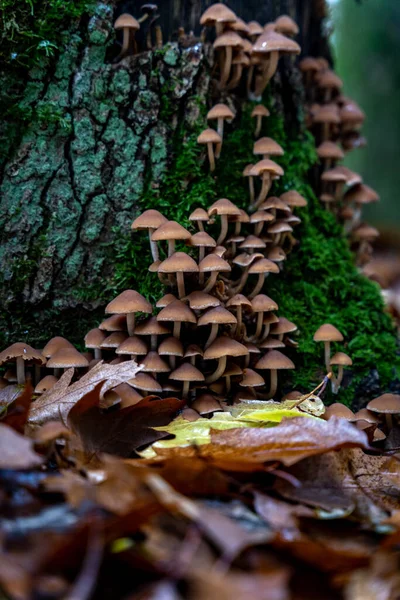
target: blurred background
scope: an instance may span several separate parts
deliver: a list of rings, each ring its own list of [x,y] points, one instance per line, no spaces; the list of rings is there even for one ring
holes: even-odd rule
[[[369,205],[365,213],[366,220],[379,228],[384,236],[397,238],[400,247],[400,0],[327,0],[330,8],[330,21],[329,26],[332,30],[332,48],[335,59],[335,70],[344,81],[344,94],[354,99],[366,113],[367,117],[363,127],[363,132],[368,142],[367,147],[353,151],[346,157],[346,165],[362,175],[366,183],[374,188],[380,194],[381,202]]]

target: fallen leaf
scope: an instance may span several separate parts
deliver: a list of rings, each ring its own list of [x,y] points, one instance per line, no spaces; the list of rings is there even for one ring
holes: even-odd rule
[[[49,421],[35,431],[33,437],[36,444],[44,445],[52,442],[60,438],[70,437],[71,431],[67,428],[59,421]]]
[[[112,365],[101,362],[96,365],[76,382],[71,385],[71,381],[74,373],[74,369],[69,369],[52,388],[40,396],[32,405],[29,417],[29,423],[32,425],[41,425],[48,421],[55,420],[61,420],[66,426],[70,409],[83,397],[95,388],[99,383],[103,383],[100,394],[100,399],[109,390],[126,381],[133,378],[140,369],[135,361],[124,361],[117,365]]]
[[[280,423],[284,418],[301,417],[315,417],[311,412],[299,410],[298,406],[298,402],[289,400],[283,402],[267,401],[251,401],[243,401],[238,404],[229,407],[229,411],[235,419],[245,422],[261,422]]]
[[[314,512],[309,508],[298,504],[291,504],[278,500],[255,490],[254,495],[254,507],[258,515],[261,516],[271,529],[272,531],[279,532],[287,539],[294,539],[302,535],[299,529],[298,517],[307,517],[311,518],[316,516]]]
[[[19,388],[20,394],[9,404],[5,415],[1,422],[12,427],[16,432],[23,433],[25,428],[32,399],[33,389],[31,383],[28,381],[23,389]]]
[[[0,423],[0,469],[28,469],[36,467],[43,463],[43,459],[33,451],[33,441],[19,434],[7,425]]]

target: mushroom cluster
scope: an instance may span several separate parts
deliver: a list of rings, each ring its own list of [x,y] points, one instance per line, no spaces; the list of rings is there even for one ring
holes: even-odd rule
[[[366,116],[356,102],[342,93],[343,84],[340,78],[331,69],[329,63],[323,58],[304,57],[300,62],[299,66],[302,73],[308,103],[306,109],[308,127],[312,131],[318,145],[317,152],[321,166],[318,172],[319,180],[318,188],[320,201],[328,211],[333,212],[342,224],[356,255],[357,265],[362,267],[370,261],[372,254],[372,242],[380,235],[376,229],[362,222],[362,206],[379,201],[379,196],[375,191],[364,183],[362,177],[357,173],[338,163],[344,158],[346,153],[365,145],[367,140],[361,135],[361,128]]]

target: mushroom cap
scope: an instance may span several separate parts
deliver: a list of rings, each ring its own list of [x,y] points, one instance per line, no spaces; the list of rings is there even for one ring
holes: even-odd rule
[[[221,258],[224,256],[227,251],[227,249],[223,246],[220,245],[216,246],[212,252],[214,254],[220,257]]]
[[[208,360],[211,359],[219,359],[225,356],[243,356],[249,354],[248,348],[242,344],[232,339],[227,337],[221,336],[216,339],[204,352],[204,359]]]
[[[184,353],[184,358],[189,358],[195,356],[203,356],[203,352],[201,348],[198,345],[194,344],[190,344],[187,348],[185,354]]]
[[[44,355],[27,344],[22,342],[18,342],[13,344],[4,350],[0,354],[0,365],[5,363],[16,359],[21,358],[25,361],[29,361],[39,365],[43,365],[46,363],[46,359]]]
[[[209,129],[206,129],[198,136],[197,141],[200,144],[217,143],[221,143],[222,141],[221,136],[213,129],[207,128]]]
[[[302,72],[313,71],[315,72],[320,70],[320,66],[318,62],[315,58],[311,57],[305,57],[300,61],[299,66],[299,67]]]
[[[36,394],[41,394],[49,390],[57,383],[58,379],[53,375],[47,375],[41,379],[37,384],[34,390],[35,395]]]
[[[362,183],[363,181],[362,176],[357,173],[342,165],[336,166],[336,170],[341,172],[346,175],[346,185],[350,187]]]
[[[242,38],[238,34],[233,31],[226,31],[217,37],[213,44],[214,49],[225,47],[243,47],[243,42]]]
[[[251,117],[256,117],[258,116],[267,117],[270,115],[270,111],[264,106],[261,104],[255,106],[251,114]]]
[[[210,26],[208,25],[213,25],[216,23],[234,23],[237,18],[234,12],[230,9],[224,4],[220,3],[215,3],[208,7],[200,17],[200,24]]]
[[[257,211],[251,215],[250,219],[250,223],[269,222],[274,220],[276,218],[272,214],[265,210],[259,210]]]
[[[263,370],[265,369],[272,370],[291,369],[295,369],[294,363],[286,356],[277,350],[270,350],[260,359],[259,359],[254,368]]]
[[[362,224],[352,231],[352,235],[355,240],[359,240],[374,241],[378,236],[379,238],[380,233],[377,229],[367,224]]]
[[[197,208],[190,214],[189,219],[191,221],[197,222],[198,221],[208,221],[209,217],[207,211],[201,208]]]
[[[344,202],[354,202],[358,204],[367,204],[379,201],[379,195],[370,187],[362,183],[356,185],[346,192],[344,196]]]
[[[116,352],[117,355],[146,355],[148,352],[148,348],[146,343],[138,336],[134,335],[135,336],[129,337],[126,339],[117,347]]]
[[[168,221],[162,224],[156,231],[154,231],[151,237],[151,241],[176,240],[186,240],[190,239],[191,235],[189,231],[188,231],[178,223],[174,221]]]
[[[257,140],[254,144],[253,149],[253,154],[258,155],[262,155],[267,154],[273,156],[284,156],[284,151],[282,147],[270,137],[262,137]]]
[[[136,326],[135,331],[135,335],[160,335],[171,334],[168,328],[157,320],[157,317],[153,316],[141,322]]]
[[[133,30],[136,31],[140,29],[140,23],[131,15],[127,13],[122,13],[117,19],[114,24],[114,29],[119,30],[117,29],[121,29],[128,28]]]
[[[219,307],[212,308],[208,310],[199,318],[198,322],[198,326],[201,326],[213,324],[236,324],[237,320],[235,316],[229,311],[221,306],[217,306]]]
[[[50,339],[47,343],[42,350],[42,355],[48,358],[61,348],[64,347],[75,348],[69,341],[64,338],[60,336],[55,337]]]
[[[222,376],[222,377],[226,377],[239,376],[243,374],[242,370],[237,364],[233,363],[229,363],[226,368]]]
[[[318,73],[316,79],[319,88],[335,89],[340,90],[343,86],[343,82],[333,70],[327,69]]]
[[[160,343],[158,350],[159,355],[176,356],[183,357],[184,352],[182,342],[178,339],[172,336],[167,338]]]
[[[232,263],[241,267],[246,267],[248,266],[257,260],[263,258],[263,254],[259,253],[256,253],[250,254],[243,252],[235,257],[232,261]]]
[[[336,342],[343,341],[343,336],[337,328],[330,324],[322,324],[316,331],[313,337],[314,341],[319,342]]]
[[[340,123],[339,111],[336,104],[327,104],[319,107],[319,109],[314,113],[313,118],[313,123],[331,123],[336,124]]]
[[[357,420],[362,420],[366,421],[370,423],[379,423],[380,421],[379,417],[373,412],[368,410],[367,408],[364,408],[360,410],[354,415],[356,421]]]
[[[259,210],[264,210],[275,209],[290,212],[290,208],[289,205],[280,198],[276,197],[271,197],[266,200],[260,205]]]
[[[268,259],[278,263],[283,261],[287,259],[286,254],[281,247],[277,246],[275,246],[270,249],[267,256]]]
[[[168,220],[157,210],[153,209],[149,209],[145,211],[134,220],[131,226],[132,230],[139,229],[156,229]]]
[[[280,33],[287,35],[297,35],[299,32],[299,28],[295,21],[291,17],[287,15],[280,15],[275,21],[275,30]]]
[[[246,347],[250,355],[251,354],[260,354],[260,351],[258,347],[254,344],[250,342],[245,342],[244,344]]]
[[[194,310],[203,310],[207,308],[212,307],[219,306],[221,303],[219,299],[207,293],[200,291],[195,291],[190,293],[187,297],[189,301],[190,308]]]
[[[347,180],[347,176],[339,169],[335,167],[336,168],[329,169],[325,171],[324,172],[321,177],[322,182],[323,181],[332,182],[346,182]]]
[[[284,317],[279,317],[279,321],[276,323],[272,324],[271,329],[271,334],[283,334],[292,332],[297,330],[298,329],[296,325],[295,324]]]
[[[182,273],[198,272],[199,268],[197,264],[192,257],[187,254],[183,252],[176,252],[163,261],[159,266],[158,271],[162,273],[171,273],[184,272]]]
[[[244,307],[252,309],[252,302],[248,299],[242,294],[236,294],[227,301],[226,305],[227,307],[236,306],[244,306]]]
[[[201,231],[200,231],[195,234],[191,236],[189,241],[189,245],[199,247],[216,247],[216,242],[208,233]]]
[[[252,176],[251,172],[254,166],[254,164],[248,164],[244,169],[242,175],[246,177],[248,177]]]
[[[245,239],[240,245],[239,248],[242,249],[249,249],[266,248],[266,243],[258,237],[254,235],[248,235]]]
[[[208,214],[211,216],[215,214],[220,215],[226,215],[230,216],[235,215],[240,216],[241,212],[239,208],[228,199],[224,198],[218,200],[211,205],[208,210]]]
[[[142,371],[144,372],[163,373],[170,372],[170,368],[168,364],[164,361],[156,351],[150,351],[139,363],[143,366]]]
[[[243,380],[238,384],[242,387],[259,387],[265,385],[265,382],[261,375],[252,369],[246,368],[243,372]]]
[[[233,119],[235,115],[229,107],[223,103],[219,103],[211,108],[207,115],[207,120],[212,120],[221,118],[226,119]]]
[[[259,346],[262,349],[271,349],[284,348],[286,347],[284,342],[279,340],[280,339],[269,337],[268,337],[264,340],[263,340]]]
[[[152,376],[142,372],[138,372],[133,378],[128,381],[129,385],[137,389],[155,393],[162,393],[162,387]]]
[[[342,352],[336,352],[330,361],[330,365],[351,366],[353,363],[352,359],[346,354]]]
[[[125,332],[112,332],[111,334],[104,339],[101,345],[101,348],[118,348],[127,338],[127,333]]]
[[[329,420],[332,417],[338,417],[343,418],[349,421],[354,421],[354,413],[347,407],[341,403],[335,403],[327,407],[323,417],[325,420]]]
[[[199,270],[201,273],[218,271],[219,272],[231,272],[231,267],[229,263],[216,254],[213,253],[208,255],[200,262],[199,266]]]
[[[400,395],[398,394],[386,393],[374,399],[367,404],[367,409],[370,411],[383,414],[400,414]]]
[[[204,381],[205,379],[204,375],[194,366],[190,363],[183,363],[169,375],[169,379],[186,382],[187,381],[191,382]]]
[[[354,101],[346,103],[344,106],[342,106],[339,112],[340,118],[342,123],[359,125],[363,123],[365,119],[365,114],[362,110]]]
[[[207,393],[203,393],[194,400],[192,406],[198,413],[203,414],[208,414],[217,411],[223,410],[220,404],[215,397]]]
[[[167,306],[172,302],[178,299],[171,293],[167,293],[167,294],[163,296],[160,300],[157,301],[156,306],[158,308],[163,308]]]
[[[279,318],[272,312],[269,312],[265,314],[263,318],[263,324],[265,325],[269,324],[270,325],[274,323],[278,323],[279,322]]]
[[[266,31],[259,36],[253,46],[253,53],[260,54],[266,54],[275,51],[293,54],[299,54],[301,50],[300,46],[293,40],[271,29],[272,30]]]
[[[175,300],[163,308],[157,316],[157,321],[183,322],[196,323],[196,316],[192,310],[185,304],[179,300]]]
[[[251,305],[254,312],[258,312],[271,311],[278,310],[278,306],[276,302],[266,295],[264,294],[258,294],[251,300]]]
[[[324,141],[317,149],[317,154],[319,158],[326,159],[342,160],[344,157],[344,153],[342,149],[335,143],[330,141]]]
[[[285,221],[282,220],[278,220],[267,228],[267,233],[278,234],[288,232],[292,232],[293,230],[291,226]]]
[[[99,329],[106,331],[117,331],[126,330],[127,326],[126,321],[126,314],[115,314],[105,319],[99,326]]]
[[[105,312],[108,314],[125,314],[138,312],[151,313],[153,309],[151,304],[139,293],[133,290],[126,290],[120,294],[106,306]]]
[[[326,203],[332,203],[336,201],[335,197],[334,196],[330,194],[324,193],[325,194],[321,194],[320,198],[319,198],[321,202]]]
[[[55,354],[51,356],[47,363],[47,368],[61,368],[82,367],[86,367],[89,365],[89,361],[77,350],[73,348],[64,347],[59,349]]]
[[[292,208],[299,207],[304,207],[308,204],[306,199],[295,190],[291,190],[284,193],[280,196],[280,199],[285,202],[288,206]]]
[[[229,215],[228,218],[229,222],[236,223],[238,222],[243,223],[247,223],[251,220],[249,216],[243,209],[239,209],[239,214]]]
[[[269,159],[263,159],[255,164],[252,169],[250,174],[253,176],[258,176],[265,172],[269,172],[274,175],[283,176],[284,172],[282,168],[275,162]]]
[[[280,271],[278,266],[273,262],[265,258],[258,260],[251,265],[249,269],[249,274],[258,274],[270,272],[273,273],[279,273]]]
[[[92,348],[99,349],[102,343],[106,337],[104,331],[98,328],[94,328],[89,331],[86,335],[84,339],[86,349],[87,348]]]

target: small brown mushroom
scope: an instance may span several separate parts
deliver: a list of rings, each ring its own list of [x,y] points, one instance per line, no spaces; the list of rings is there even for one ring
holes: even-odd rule
[[[330,361],[330,366],[338,365],[338,373],[337,377],[333,374],[331,381],[332,393],[337,394],[343,379],[344,371],[344,367],[353,365],[352,360],[347,354],[341,352],[336,352]]]
[[[343,336],[337,328],[330,324],[323,324],[318,328],[313,337],[314,341],[319,342],[323,342],[325,351],[325,365],[328,373],[330,371],[330,346],[331,342],[340,342],[344,340]]]
[[[299,32],[299,28],[295,21],[291,17],[287,15],[280,15],[275,21],[275,31],[282,34],[287,36],[292,37],[296,36]]]
[[[162,387],[158,381],[152,376],[142,372],[137,372],[135,377],[129,380],[128,383],[130,385],[134,388],[137,389],[152,393],[162,393]]]
[[[189,221],[196,223],[199,230],[200,231],[204,231],[204,227],[203,223],[209,221],[209,217],[207,212],[203,209],[201,208],[197,208],[191,213],[189,217]]]
[[[151,337],[151,350],[157,350],[157,337],[163,335],[170,335],[169,329],[162,324],[163,323],[158,322],[156,317],[153,316],[141,322],[137,325],[135,333],[138,337],[142,335]]]
[[[133,290],[125,290],[107,305],[105,310],[106,314],[122,314],[126,315],[128,333],[130,337],[134,334],[135,326],[135,313],[140,312],[148,314],[152,313],[152,305],[140,294]]]
[[[186,294],[185,290],[184,273],[199,273],[199,267],[193,259],[187,254],[183,252],[176,252],[165,260],[159,265],[158,270],[160,273],[175,274],[176,276],[178,290],[178,294],[180,299],[184,298]]]
[[[236,309],[236,313],[237,323],[236,327],[235,332],[236,337],[242,337],[243,319],[243,310],[247,309],[248,310],[252,311],[252,305],[251,301],[247,299],[244,295],[240,294],[236,294],[228,300],[226,306],[232,310],[234,308]]]
[[[386,393],[374,399],[367,404],[367,409],[372,412],[377,413],[384,416],[386,423],[388,431],[392,430],[393,424],[393,415],[400,415],[400,395],[398,394]]]
[[[140,29],[140,25],[138,21],[131,15],[127,13],[124,13],[118,17],[114,24],[114,29],[118,30],[122,29],[123,33],[123,38],[122,47],[120,52],[117,58],[119,60],[131,53],[136,55],[137,51],[137,45],[135,39],[135,33]]]
[[[323,416],[324,420],[328,420],[333,417],[337,417],[345,419],[348,421],[355,421],[355,415],[348,407],[341,403],[335,403],[327,407]]]
[[[193,409],[197,411],[199,414],[204,415],[212,414],[212,413],[223,410],[221,404],[217,401],[215,397],[207,393],[203,393],[196,398],[191,405]]]
[[[218,334],[219,326],[222,325],[236,325],[237,321],[236,317],[229,311],[221,306],[217,306],[219,307],[212,308],[208,310],[199,318],[198,322],[198,326],[211,325],[211,331],[209,336],[203,347],[208,348],[216,338]]]
[[[243,42],[241,37],[236,33],[232,31],[226,31],[217,37],[213,45],[214,49],[218,52],[223,52],[223,58],[220,62],[221,66],[220,81],[220,87],[224,88],[227,84],[230,77],[232,64],[233,48],[238,49],[243,48]]]
[[[188,396],[190,384],[194,382],[201,382],[205,380],[204,375],[195,367],[190,363],[184,363],[171,373],[170,372],[169,378],[175,381],[179,381],[183,382],[182,396],[185,400]]]
[[[219,158],[221,152],[223,140],[224,126],[224,121],[231,122],[235,115],[232,111],[227,105],[221,103],[217,104],[211,108],[207,115],[207,120],[217,120],[217,131],[221,139],[221,143],[217,145],[215,153],[215,158]]]
[[[46,364],[46,359],[41,353],[25,343],[21,342],[16,342],[0,353],[0,365],[9,362],[16,361],[17,377],[17,383],[22,386],[25,382],[25,362],[27,361],[35,364],[42,365]]]
[[[47,375],[41,379],[37,384],[34,390],[35,395],[36,394],[40,394],[44,393],[49,390],[57,383],[58,379],[53,375]]]
[[[83,368],[88,367],[89,361],[80,353],[74,348],[69,348],[65,347],[59,349],[47,362],[47,368],[54,368],[54,375],[57,376],[62,368],[65,371],[71,368]]]
[[[253,312],[257,315],[256,330],[253,336],[253,339],[258,339],[261,335],[263,327],[263,321],[265,313],[277,310],[279,308],[276,302],[264,294],[257,294],[252,298],[251,304]]]
[[[169,322],[173,323],[173,336],[179,340],[181,333],[181,328],[182,322],[196,324],[196,317],[194,312],[185,304],[181,300],[176,300],[161,310],[157,317],[157,321],[162,322]]]
[[[265,258],[258,260],[251,265],[248,271],[249,275],[258,274],[258,279],[257,283],[250,294],[248,294],[248,298],[251,299],[261,292],[265,279],[270,273],[279,273],[279,269],[276,264],[269,260]]]
[[[212,173],[215,169],[215,165],[214,144],[219,145],[217,144],[222,144],[222,140],[219,134],[215,130],[211,129],[206,129],[198,136],[197,141],[200,144],[207,145],[209,162],[210,164],[210,170]]]
[[[56,352],[60,349],[65,347],[74,348],[74,346],[67,340],[64,337],[58,336],[50,339],[44,347],[41,352],[44,357],[49,358]]]
[[[169,337],[161,342],[158,348],[158,352],[160,356],[168,356],[171,369],[175,369],[176,365],[176,357],[182,358],[184,354],[183,350],[183,346],[181,341],[175,337]]]
[[[200,24],[206,26],[214,26],[216,31],[216,36],[220,35],[223,31],[223,27],[228,24],[233,23],[238,19],[235,13],[224,4],[220,3],[215,3],[208,7],[200,17]]]
[[[180,240],[187,242],[191,236],[190,232],[188,231],[178,223],[174,221],[168,221],[164,223],[152,234],[151,239],[153,242],[166,241],[168,242],[168,256],[170,257],[175,251],[175,241]]]
[[[148,354],[148,348],[146,343],[138,336],[135,335],[127,338],[118,345],[115,353],[119,356],[129,355],[132,359],[137,360],[137,356],[143,356]]]
[[[209,254],[200,262],[199,269],[200,273],[210,273],[210,276],[203,290],[203,292],[207,293],[211,291],[215,285],[217,280],[218,274],[221,272],[231,272],[231,267],[228,262],[223,259],[215,254]]]
[[[256,118],[256,120],[255,137],[258,138],[261,132],[262,124],[262,119],[269,116],[270,114],[269,110],[264,106],[260,104],[256,106],[255,107],[251,114],[252,118]]]
[[[294,363],[286,356],[277,350],[270,350],[256,363],[255,368],[261,370],[270,370],[270,389],[267,397],[268,399],[273,398],[277,390],[277,370],[295,369]]]
[[[94,359],[102,359],[101,350],[101,345],[106,337],[106,334],[100,329],[96,328],[90,330],[86,335],[84,339],[85,347],[90,349],[94,349]]]
[[[148,231],[148,234],[153,261],[158,261],[159,259],[157,244],[150,239],[155,230],[168,220],[158,211],[153,209],[150,209],[145,211],[134,220],[131,226],[132,230],[143,229]]]
[[[204,351],[204,360],[218,360],[218,365],[216,370],[206,378],[206,383],[209,384],[218,380],[223,374],[226,368],[227,358],[229,356],[233,357],[244,356],[248,355],[248,349],[242,344],[228,337],[219,337]]]
[[[221,229],[220,234],[217,240],[217,245],[220,245],[225,239],[227,235],[228,231],[228,217],[236,216],[240,216],[240,209],[228,199],[222,198],[213,203],[208,210],[208,214],[211,216],[215,215],[219,215],[221,219]]]

